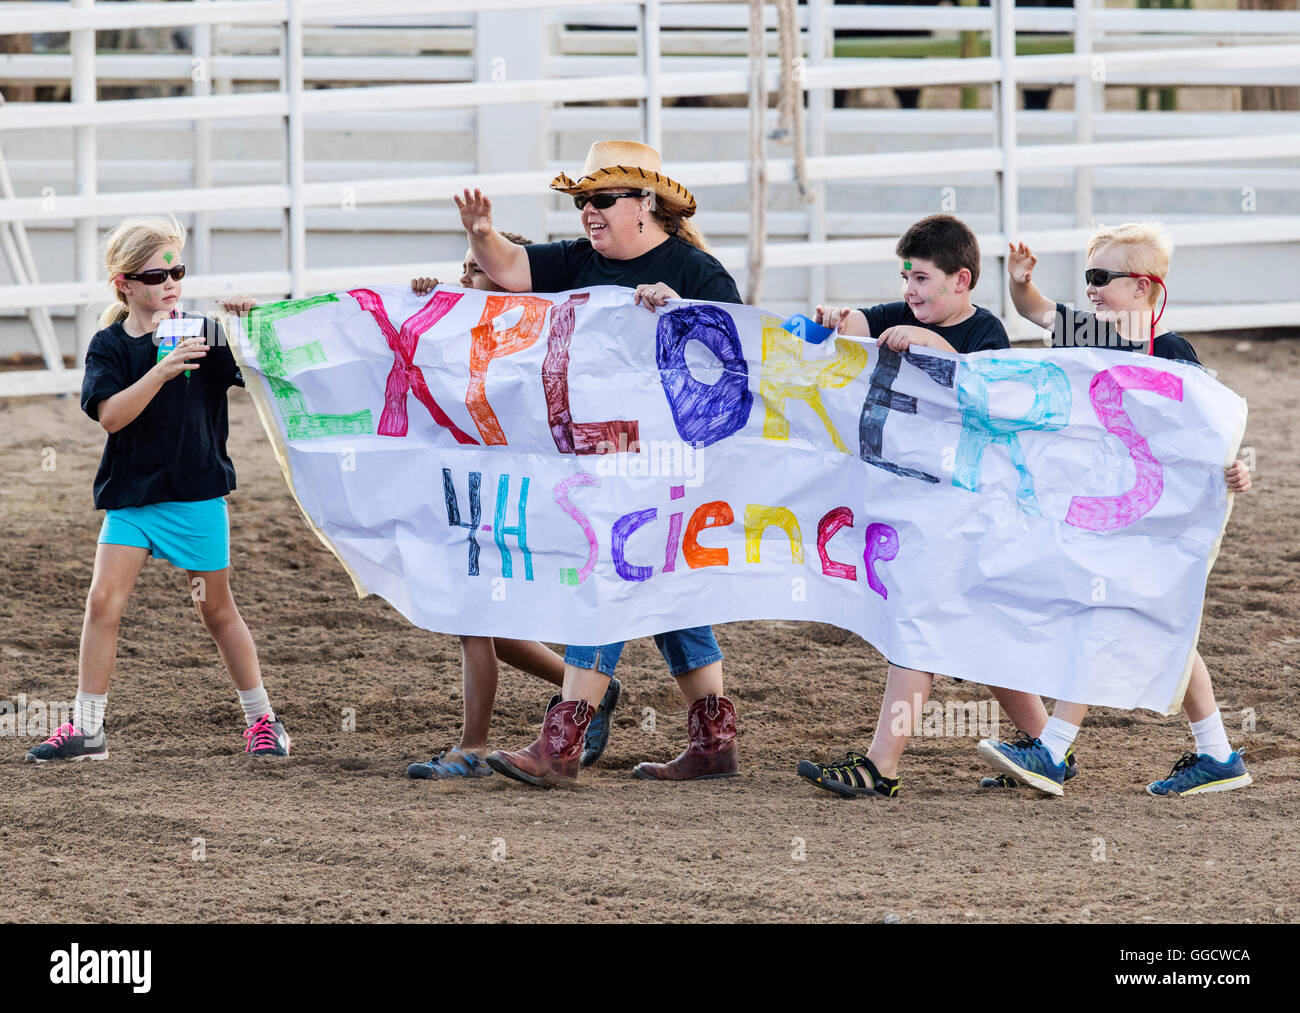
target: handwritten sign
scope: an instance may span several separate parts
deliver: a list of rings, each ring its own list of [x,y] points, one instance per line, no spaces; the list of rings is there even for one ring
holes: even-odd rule
[[[551,295],[490,293],[442,287],[423,297],[395,287],[355,290],[257,307],[236,334],[236,353],[295,496],[315,531],[345,565],[361,594],[379,593],[413,623],[435,631],[597,644],[691,626],[761,619],[816,620],[854,631],[900,665],[1091,704],[1170,711],[1180,702],[1200,624],[1205,583],[1231,507],[1223,476],[1245,429],[1245,402],[1194,365],[1093,349],[992,351],[959,358],[922,349],[900,354],[842,336],[810,346],[761,308],[682,302],[649,313],[624,289],[602,287]],[[795,682],[815,682],[825,662],[773,655]]]

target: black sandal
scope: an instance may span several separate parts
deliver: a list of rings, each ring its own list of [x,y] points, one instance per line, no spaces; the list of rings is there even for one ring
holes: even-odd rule
[[[843,760],[828,764],[821,764],[806,760],[800,761],[797,767],[798,775],[819,787],[843,797],[856,797],[866,795],[892,798],[897,796],[900,780],[883,778],[876,767],[866,756],[850,751]],[[871,776],[872,782],[869,786],[858,767],[866,769]]]

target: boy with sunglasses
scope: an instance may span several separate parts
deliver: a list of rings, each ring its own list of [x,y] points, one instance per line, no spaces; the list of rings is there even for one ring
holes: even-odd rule
[[[1157,223],[1128,223],[1115,228],[1102,226],[1092,235],[1087,246],[1086,293],[1095,311],[1074,310],[1046,298],[1031,281],[1037,259],[1024,243],[1010,244],[1008,259],[1011,295],[1017,311],[1023,317],[1052,331],[1052,347],[1103,347],[1137,352],[1199,364],[1194,349],[1182,336],[1159,325],[1167,298],[1166,277],[1173,247]]]
[[[1100,226],[1087,243],[1087,293],[1097,312],[1073,311],[1044,297],[1031,280],[1037,258],[1024,243],[1012,244],[1008,256],[1011,294],[1017,311],[1025,318],[1053,331],[1053,347],[1095,346],[1200,364],[1191,345],[1181,336],[1159,325],[1160,312],[1155,311],[1157,285],[1163,291],[1173,247],[1158,223],[1128,223],[1115,228]],[[1071,760],[1072,743],[1089,708],[1085,705],[1058,700],[1050,720],[1039,698],[1027,692],[999,689],[994,692],[1002,706],[1017,715],[1021,733],[1013,742],[980,741],[978,751],[1001,773],[981,781],[981,787],[1016,787],[1025,784],[1047,794],[1061,795],[1064,781],[1078,772]],[[1207,668],[1198,650],[1195,655],[1183,704],[1197,748],[1182,755],[1167,778],[1149,783],[1147,792],[1157,796],[1175,796],[1232,790],[1253,783],[1244,765],[1243,751],[1230,749]],[[1233,493],[1248,490],[1252,480],[1243,461],[1238,461],[1226,471],[1227,485]]]

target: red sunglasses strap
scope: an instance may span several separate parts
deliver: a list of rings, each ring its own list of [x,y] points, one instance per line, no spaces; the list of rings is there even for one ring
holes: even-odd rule
[[[1167,288],[1163,280],[1155,276],[1145,276],[1150,278],[1161,285],[1162,291],[1162,301],[1160,309],[1156,314],[1152,321],[1148,353],[1150,355],[1154,355],[1154,341],[1156,330],[1156,326],[1162,315],[1166,306],[1168,293]]]

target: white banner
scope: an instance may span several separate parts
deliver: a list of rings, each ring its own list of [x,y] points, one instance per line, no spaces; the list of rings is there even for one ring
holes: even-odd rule
[[[760,308],[677,301],[655,313],[633,304],[626,289],[603,287],[551,295],[496,294],[442,286],[426,297],[398,287],[364,289],[257,307],[236,334],[236,353],[292,489],[311,524],[349,571],[360,593],[380,594],[417,626],[442,632],[598,644],[699,625],[775,618],[829,622],[859,634],[899,665],[1084,703],[1168,711],[1179,705],[1198,634],[1205,584],[1231,507],[1223,472],[1237,451],[1247,415],[1244,401],[1196,366],[1099,349],[989,351],[958,358],[922,349],[901,355],[849,338],[808,345]],[[773,659],[800,682],[818,677],[800,658]]]

